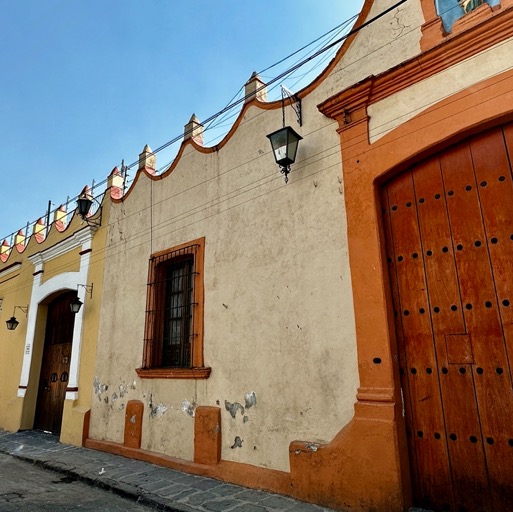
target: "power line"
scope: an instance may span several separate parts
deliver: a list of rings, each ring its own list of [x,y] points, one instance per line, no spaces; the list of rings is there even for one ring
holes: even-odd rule
[[[355,62],[351,63],[354,64],[354,63]],[[342,70],[337,70],[340,71]],[[405,1],[406,1],[407,0],[405,0]],[[401,1],[401,3],[402,3],[402,2]],[[362,58],[363,58],[363,57],[362,56]],[[237,92],[237,94],[238,94],[238,93]],[[223,110],[224,110],[224,109],[223,108]]]
[[[194,208],[188,212],[182,212],[173,219],[165,224],[170,224],[174,221],[177,222],[193,215],[203,212],[212,207],[212,204],[205,204],[203,205],[199,205]],[[321,158],[326,158],[332,156],[337,155],[339,151],[339,146],[338,141],[335,145],[320,152]],[[216,206],[220,204],[225,201],[230,200],[241,194],[235,194],[234,196],[233,191],[224,200],[218,196]],[[243,187],[243,190],[239,193],[243,194],[250,191],[254,188],[262,185],[257,182],[262,180],[258,179],[255,186],[247,189],[247,185]],[[246,161],[237,166],[224,172],[230,172],[248,163],[248,161]],[[268,176],[272,179],[268,180],[271,182],[278,178],[277,175],[274,179],[272,176],[276,174],[274,172]],[[329,149],[334,149],[335,151],[330,154],[326,154]],[[145,235],[144,231],[136,238],[140,238]],[[142,210],[141,210],[134,213],[134,215],[142,213]],[[168,197],[164,200],[171,200],[174,196]],[[108,247],[110,249],[114,249],[116,245]],[[156,228],[165,227],[165,225],[160,225]],[[205,182],[195,185],[198,186],[205,183]],[[327,125],[322,128],[326,128],[331,125]],[[339,162],[337,162],[333,165],[339,165]],[[261,113],[257,115],[263,115],[263,111]],[[304,166],[297,169],[301,170]],[[202,206],[206,206],[203,209]]]
[[[202,217],[201,219],[191,220],[188,224],[177,226],[171,230],[167,230],[163,235],[157,236],[155,240],[215,216],[279,190],[283,187],[281,176],[273,169],[271,173],[226,194],[219,197],[217,202],[210,201],[195,207],[185,212],[181,212],[173,218],[167,218],[153,229],[160,229],[202,213],[266,185],[277,183],[276,187],[225,208]],[[112,244],[100,251],[95,250],[92,255],[90,265],[96,264],[102,261],[107,257],[116,259],[122,254],[146,245],[148,241],[144,237],[150,235],[148,230],[138,231],[137,236]],[[295,183],[319,174],[340,165],[339,159],[331,165],[323,166],[317,171],[300,175],[301,170],[305,170],[313,164],[331,157],[335,157],[339,154],[340,146],[338,141],[333,145],[308,158],[309,161],[296,169],[294,174],[296,178],[286,187],[293,187]],[[46,274],[47,278],[60,273],[65,269],[74,267],[72,263],[68,263],[55,268]],[[7,294],[15,290],[29,290],[32,286],[32,282],[28,281],[26,286],[15,285],[11,288],[4,288],[3,292]],[[225,174],[241,167],[263,156],[263,155],[242,163],[226,171]],[[170,200],[191,189],[189,188],[165,199],[154,205]],[[135,212],[128,217],[124,217],[122,221],[129,221],[129,217],[133,215],[140,215],[144,209]],[[332,125],[327,125],[314,131],[330,128]],[[449,119],[455,115],[450,114],[441,120]],[[194,186],[206,185],[205,181]],[[406,135],[414,135],[414,131]],[[445,105],[438,108],[447,108]],[[132,245],[127,246],[127,241]],[[497,97],[489,97],[494,100]],[[468,109],[474,108],[470,105]],[[217,176],[210,179],[217,179]],[[318,157],[312,161],[313,157]],[[512,65],[509,69],[513,69]]]
[[[274,172],[242,187],[238,190],[232,191],[223,199],[223,196],[216,198],[217,200],[216,204],[206,203],[202,205],[199,205],[187,212],[182,212],[173,219],[167,219],[169,222],[157,226],[157,228],[162,228],[172,224],[175,222],[179,222],[185,219],[201,213],[206,212],[211,208],[219,205],[227,201],[231,201],[236,197],[241,196],[263,186],[274,183],[281,183],[281,177]],[[124,243],[118,243],[110,245],[108,248],[102,251],[95,251],[94,256],[94,263],[97,263],[105,259],[108,251],[110,256],[115,257],[120,255],[122,251],[126,246],[126,242]],[[188,224],[188,226],[194,223],[203,221],[214,216],[246,203],[251,200],[257,199],[263,196],[267,193],[272,193],[282,188],[282,186],[277,186],[271,190],[255,196],[231,206],[229,206],[223,210],[210,214]],[[324,149],[318,153],[319,159],[315,161],[337,155],[339,152],[340,148],[337,137],[337,143],[333,146]],[[146,233],[146,231],[138,232],[138,236],[130,238],[128,242],[136,243],[138,245],[131,245],[130,249],[134,249],[145,244],[146,242],[143,238]],[[329,168],[340,165],[340,161],[338,160],[333,165],[299,177],[293,182],[289,186],[293,185],[294,182],[309,178]],[[256,159],[251,159],[253,160],[246,161],[226,171],[226,172],[230,172],[243,166]],[[183,228],[185,226],[178,226],[172,231],[166,231],[166,235]],[[311,164],[307,164],[297,168],[300,171],[306,169]],[[139,210],[131,215],[139,214],[144,210]],[[321,128],[331,128],[333,125],[327,125]],[[205,181],[195,186],[205,185]],[[168,200],[177,196],[175,195],[164,200]],[[477,57],[473,57],[464,62],[467,62]],[[327,152],[334,149],[333,153],[329,153]],[[257,115],[263,115],[263,111]],[[53,272],[58,273],[56,268]],[[448,119],[452,116],[450,115],[445,119]],[[93,264],[93,260],[92,258],[91,264]],[[51,272],[46,275],[51,275]],[[64,266],[61,268],[68,268]],[[445,109],[446,105],[443,106]]]
[[[271,80],[266,84],[256,90],[257,93],[267,87],[277,82],[306,64],[360,31],[378,20],[396,8],[409,0],[401,0],[396,3],[369,20],[356,27],[347,34],[339,38],[325,47],[315,52],[308,57],[295,64]],[[215,114],[204,120],[202,123],[207,124],[212,122],[218,117],[245,102],[256,93],[250,93],[252,94],[243,97],[231,103]],[[152,155],[155,155],[183,138],[183,132],[169,141],[152,151]],[[296,51],[280,61],[270,66],[264,70],[264,72],[296,54]],[[138,165],[138,161],[136,161],[125,167],[127,171]],[[346,24],[350,21],[346,21],[339,25],[322,36],[320,38],[324,37],[342,25]],[[97,187],[107,184],[108,178],[96,184]],[[298,52],[320,39],[318,38],[298,51]],[[17,230],[9,235],[5,238],[16,236]],[[78,195],[70,200],[72,201],[76,200]],[[34,224],[38,221],[36,220],[29,224]],[[50,213],[55,213],[56,209]]]

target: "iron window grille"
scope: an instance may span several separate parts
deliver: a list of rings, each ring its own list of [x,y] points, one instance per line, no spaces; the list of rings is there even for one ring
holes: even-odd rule
[[[200,248],[200,244],[192,244],[187,246],[151,257],[149,263],[148,285],[144,347],[143,368],[192,368],[194,359],[194,338],[198,336],[198,327],[195,320],[195,309],[199,306],[196,297],[196,291],[199,274],[197,270],[197,254]]]

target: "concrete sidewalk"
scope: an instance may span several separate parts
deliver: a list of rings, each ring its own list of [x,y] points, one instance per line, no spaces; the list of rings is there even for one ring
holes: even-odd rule
[[[61,444],[56,436],[33,431],[10,433],[0,430],[0,452],[5,453],[48,469],[62,473],[69,477],[113,492],[159,510],[183,512],[267,512],[276,511],[309,512],[331,511],[331,509],[305,503],[283,496],[233,485],[209,478],[195,476],[178,471],[90,449]]]

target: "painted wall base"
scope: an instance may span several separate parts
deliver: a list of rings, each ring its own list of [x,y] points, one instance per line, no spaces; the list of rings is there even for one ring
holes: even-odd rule
[[[405,491],[405,478],[408,482],[408,468],[401,468],[399,455],[406,447],[401,445],[403,424],[398,407],[391,402],[360,402],[355,405],[355,418],[327,445],[296,441],[289,446],[291,469],[290,473],[239,463],[220,460],[221,446],[220,409],[216,407],[198,407],[195,416],[195,447],[194,462],[188,461],[141,449],[139,444],[142,422],[138,421],[144,410],[144,404],[139,401],[129,401],[130,408],[125,417],[126,426],[124,444],[87,438],[83,441],[85,447],[127,457],[202,476],[209,477],[251,488],[262,489],[342,510],[396,512],[404,510],[411,505],[410,493]]]

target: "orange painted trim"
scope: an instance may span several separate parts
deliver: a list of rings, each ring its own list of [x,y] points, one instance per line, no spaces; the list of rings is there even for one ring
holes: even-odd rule
[[[124,440],[123,444],[127,447],[139,449],[141,447],[142,435],[142,428],[144,405],[140,400],[128,400],[125,411]]]
[[[190,248],[190,254],[194,253],[194,267],[195,271],[193,291],[194,295],[193,300],[195,307],[193,311],[193,323],[196,332],[192,344],[192,368],[183,369],[169,368],[152,368],[154,357],[153,349],[150,344],[146,344],[143,351],[142,367],[135,370],[141,378],[181,378],[204,379],[209,377],[211,369],[204,366],[204,350],[203,346],[204,338],[204,269],[205,247],[205,236],[152,254],[149,269],[151,280],[156,268],[151,260],[182,250]],[[145,323],[145,339],[152,339],[154,326],[150,324],[147,316]],[[155,297],[148,294],[147,299],[147,311],[151,309],[150,305],[155,301]]]
[[[328,117],[339,119],[346,112],[351,113],[363,104],[367,106],[386,98],[457,64],[482,52],[512,36],[511,26],[513,25],[513,9],[499,10],[497,15],[488,19],[470,32],[464,32],[450,39],[444,44],[431,49],[419,56],[409,60],[376,77],[371,77],[335,95],[318,105],[319,110]],[[369,95],[362,103],[362,89]]]
[[[282,494],[291,495],[290,477],[289,473],[250,465],[221,460],[217,465],[204,465],[141,449],[131,448],[118,443],[88,439],[85,443],[85,447],[118,455],[197,475],[204,476],[252,488],[265,490]]]
[[[358,33],[354,33],[345,39],[341,47],[325,69],[321,73],[315,80],[297,93],[298,97],[303,98],[315,90],[331,73],[347,52],[353,42],[358,35]],[[351,30],[353,31],[361,26],[367,19],[375,0],[365,0],[357,19]]]
[[[173,252],[179,251],[183,249],[188,248],[192,246],[204,246],[205,242],[205,237],[197,239],[177,245],[167,249],[161,251],[155,252],[151,254],[151,258],[158,258],[164,256]]]
[[[138,376],[142,379],[193,379],[197,380],[202,379],[208,379],[211,373],[211,367],[195,367],[193,368],[156,368],[152,369],[138,368],[135,370]]]
[[[373,97],[376,79],[365,81],[352,88],[355,97],[352,102],[346,92],[338,96],[343,102],[338,103],[332,99],[324,105],[324,110],[338,119],[342,156],[348,243],[355,320],[360,386],[353,420],[327,445],[322,445],[313,453],[304,442],[291,444],[291,481],[309,493],[305,498],[313,499],[325,493],[331,493],[334,506],[348,506],[366,510],[402,510],[412,504],[408,455],[399,380],[398,360],[393,311],[385,251],[385,236],[381,220],[380,185],[424,158],[485,129],[513,120],[513,69],[476,84],[432,106],[370,145],[366,110]],[[344,474],[338,480],[330,474]],[[504,12],[504,20],[512,14]]]
[[[195,411],[194,426],[194,462],[199,464],[210,465],[216,465],[221,461],[222,441],[222,433],[221,410],[219,407],[207,406],[198,406]]]

